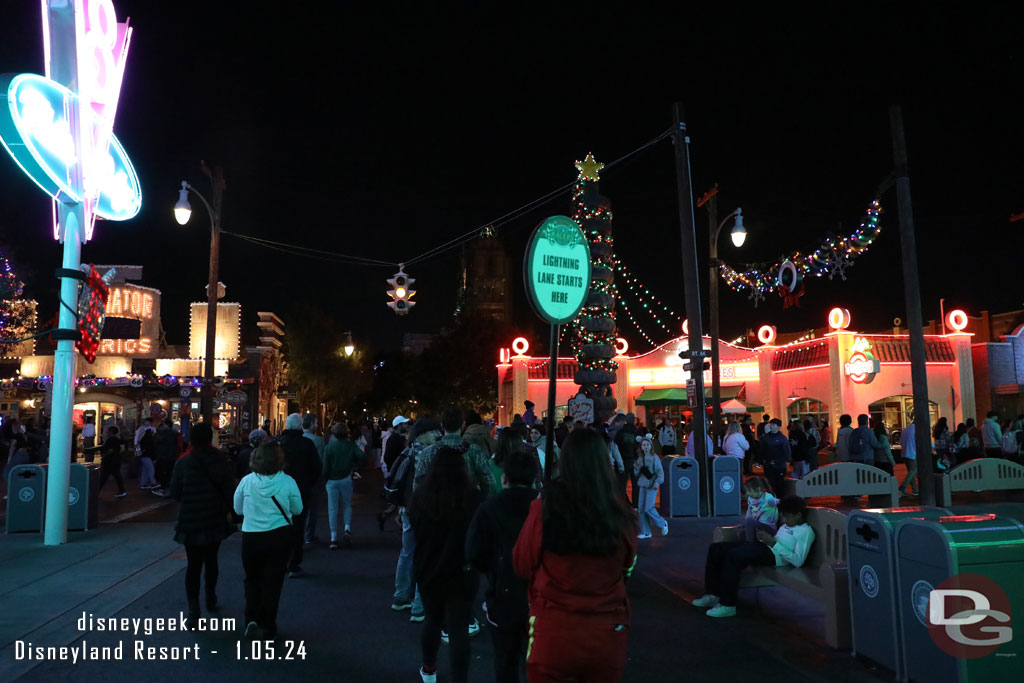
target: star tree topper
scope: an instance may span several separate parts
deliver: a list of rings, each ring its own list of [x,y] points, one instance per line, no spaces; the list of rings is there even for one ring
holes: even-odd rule
[[[596,162],[592,153],[589,153],[584,161],[575,161],[575,167],[580,171],[580,178],[587,179],[595,181],[599,181],[599,173],[606,164]]]

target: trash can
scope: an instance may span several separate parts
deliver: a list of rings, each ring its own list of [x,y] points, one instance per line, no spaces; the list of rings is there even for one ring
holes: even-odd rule
[[[1019,655],[1024,653],[1020,637],[1012,638],[1010,614],[1024,614],[1024,593],[1020,579],[1024,572],[1024,525],[1013,519],[992,514],[949,516],[930,521],[914,519],[905,520],[896,531],[901,642],[907,679],[923,683],[1019,680]],[[936,589],[962,591],[962,597],[946,595],[940,603],[934,603]],[[962,622],[951,624],[936,623],[935,616]],[[982,610],[984,614],[963,614],[971,610]]]
[[[8,477],[8,495],[6,513],[6,533],[23,532],[39,532],[43,530],[46,490],[46,474],[44,468],[38,465],[15,465],[10,471]]]
[[[951,514],[947,509],[933,507],[904,507],[898,508],[855,510],[850,512],[847,525],[848,562],[851,580],[850,592],[853,653],[870,659],[897,674],[897,680],[905,680],[901,651],[898,645],[900,627],[896,585],[896,528],[906,519],[936,519]]]
[[[663,468],[665,472],[665,480],[661,489],[661,512],[664,517],[700,516],[700,478],[699,467],[696,459],[690,456],[674,456],[666,456],[663,460]]]
[[[96,528],[98,524],[98,496],[100,468],[93,464],[76,464],[71,465],[69,480],[69,497],[68,530],[86,530]]]
[[[718,516],[738,516],[742,514],[741,507],[741,494],[743,481],[741,471],[742,459],[731,456],[719,456],[714,458],[712,465],[713,493],[713,515]]]

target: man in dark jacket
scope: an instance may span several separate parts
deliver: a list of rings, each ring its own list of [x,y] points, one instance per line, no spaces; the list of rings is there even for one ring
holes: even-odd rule
[[[294,578],[302,575],[301,564],[303,557],[304,532],[313,488],[320,481],[322,465],[317,449],[312,441],[304,437],[302,430],[302,417],[297,412],[286,417],[285,428],[278,439],[285,454],[285,472],[294,479],[299,489],[303,505],[303,512],[293,518],[295,537],[293,549],[289,562],[289,577]]]
[[[525,661],[529,607],[526,582],[515,573],[512,561],[514,546],[537,491],[531,488],[536,472],[536,462],[525,451],[519,450],[505,456],[503,464],[503,490],[482,505],[471,522],[466,541],[466,560],[488,577],[485,603],[487,618],[493,628],[495,679],[498,683],[518,683]]]
[[[219,571],[217,557],[220,544],[227,534],[229,519],[233,506],[234,468],[225,455],[212,446],[212,429],[207,423],[200,423],[193,428],[191,434],[192,453],[178,460],[174,467],[169,489],[170,496],[180,502],[174,540],[185,545],[188,562],[185,579],[186,595],[189,607],[189,621],[192,628],[200,615],[200,579],[204,565],[206,579],[205,588],[207,610],[214,610],[217,606],[216,586]]]
[[[789,439],[780,432],[783,423],[777,418],[771,420],[766,427],[764,435],[760,440],[760,450],[764,465],[766,477],[772,485],[773,493],[778,496],[782,495],[781,488],[786,475],[787,465],[792,459],[792,453]]]

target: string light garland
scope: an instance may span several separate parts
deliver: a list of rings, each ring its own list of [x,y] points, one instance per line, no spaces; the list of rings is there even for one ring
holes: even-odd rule
[[[23,284],[18,278],[6,256],[0,253],[0,345],[13,343],[25,336],[32,325],[35,310],[22,298],[23,292]]]
[[[876,241],[881,229],[879,219],[882,209],[879,200],[875,198],[868,208],[864,219],[856,231],[847,236],[829,236],[823,240],[819,247],[810,253],[795,252],[770,264],[750,264],[741,270],[722,262],[719,267],[724,282],[735,291],[749,291],[748,297],[754,302],[754,306],[769,293],[777,290],[780,266],[787,261],[791,261],[799,277],[828,275],[831,280],[838,274],[845,281],[845,270],[853,265],[853,260],[864,253]]]

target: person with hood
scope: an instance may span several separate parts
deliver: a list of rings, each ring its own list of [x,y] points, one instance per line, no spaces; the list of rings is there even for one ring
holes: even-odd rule
[[[326,447],[322,472],[328,497],[328,513],[331,539],[329,549],[334,550],[339,549],[337,521],[340,496],[344,520],[344,533],[341,544],[346,548],[351,547],[351,530],[353,483],[353,475],[366,459],[365,453],[351,440],[348,427],[344,422],[336,422],[332,429],[335,438]]]
[[[981,428],[981,435],[986,457],[998,458],[1002,458],[1002,430],[998,421],[998,413],[995,411],[989,411],[986,416]]]
[[[442,638],[442,625],[446,623],[450,641],[451,680],[455,683],[467,683],[470,657],[469,646],[469,629],[473,602],[478,586],[478,575],[466,562],[466,542],[469,525],[484,496],[470,477],[464,453],[469,446],[463,442],[457,446],[442,446],[433,456],[423,483],[416,488],[410,508],[410,517],[415,537],[413,573],[422,598],[426,616],[421,637],[422,663],[420,673],[423,683],[437,683],[437,656]]]
[[[470,525],[466,541],[466,560],[487,577],[488,585],[485,594],[485,612],[493,638],[495,682],[500,683],[518,683],[525,666],[529,610],[526,582],[516,575],[512,560],[515,545],[521,529],[528,515],[531,502],[536,498],[537,492],[532,486],[536,477],[536,462],[521,446],[505,454],[502,459],[502,491],[488,500],[479,508]]]
[[[782,423],[780,419],[774,418],[769,422],[761,441],[761,450],[765,471],[765,476],[771,485],[773,491],[780,492],[786,475],[787,465],[792,459],[792,453],[789,439],[780,433]]]
[[[285,454],[285,471],[294,479],[302,497],[303,509],[295,520],[293,548],[289,563],[289,577],[294,578],[302,575],[303,546],[305,537],[305,529],[309,506],[312,499],[312,491],[321,478],[322,465],[314,443],[302,435],[302,415],[293,413],[286,417],[285,427],[278,440]]]
[[[277,635],[277,613],[287,564],[295,539],[294,521],[303,511],[301,493],[294,478],[282,472],[285,464],[285,453],[276,440],[266,440],[253,451],[250,461],[251,473],[244,477],[234,492],[234,512],[243,517],[242,562],[245,573],[245,636],[253,638],[274,639]]]
[[[560,462],[559,479],[552,479],[544,498],[534,500],[512,553],[516,573],[528,583],[530,639],[527,656],[527,670],[530,681],[564,680],[620,681],[625,667],[630,610],[625,584],[636,563],[636,514],[616,492],[607,449],[601,436],[594,429],[577,428],[567,437]]]
[[[648,434],[636,437],[640,445],[640,451],[634,465],[638,483],[638,507],[640,526],[639,539],[652,538],[650,523],[653,522],[659,528],[662,535],[668,535],[668,523],[660,515],[655,507],[656,499],[659,487],[664,481],[664,472],[661,460],[653,451],[653,435]]]
[[[205,565],[205,589],[207,611],[217,609],[218,552],[221,541],[231,532],[234,522],[228,519],[232,509],[232,497],[235,480],[232,466],[225,456],[212,446],[213,433],[209,424],[201,423],[192,430],[192,453],[176,462],[170,483],[170,497],[180,502],[174,540],[185,545],[187,564],[185,576],[185,591],[189,609],[188,624],[193,630],[200,615],[200,578]]]

